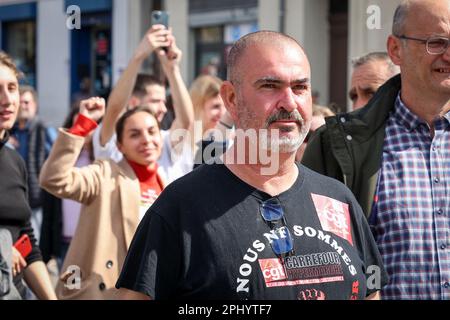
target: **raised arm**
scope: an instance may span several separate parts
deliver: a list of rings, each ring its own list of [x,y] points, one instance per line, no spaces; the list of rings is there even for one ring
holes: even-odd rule
[[[168,80],[172,96],[175,118],[170,129],[171,131],[177,129],[183,129],[188,130],[194,119],[193,105],[187,88],[181,75],[179,64],[182,57],[182,52],[176,45],[175,39],[171,33],[169,36],[170,44],[168,52],[162,50],[158,52],[158,58],[159,58],[164,72]]]
[[[105,115],[102,124],[100,135],[100,143],[102,147],[110,140],[114,133],[116,123],[120,115],[126,108],[129,103],[136,80],[137,75],[141,67],[144,60],[153,52],[159,48],[169,46],[170,42],[168,36],[170,32],[161,25],[154,25],[148,30],[135,51],[125,70],[120,77],[117,83],[114,87],[109,97]],[[163,51],[161,48],[157,51]]]
[[[82,203],[87,203],[96,196],[101,185],[101,178],[103,173],[104,167],[101,162],[82,168],[76,168],[75,163],[84,144],[84,137],[88,135],[96,126],[96,121],[104,115],[105,101],[101,98],[91,98],[80,103],[80,113],[78,118],[72,128],[67,131],[60,129],[60,133],[48,158],[42,168],[40,175],[40,185],[49,192],[58,197],[65,198],[69,198]]]

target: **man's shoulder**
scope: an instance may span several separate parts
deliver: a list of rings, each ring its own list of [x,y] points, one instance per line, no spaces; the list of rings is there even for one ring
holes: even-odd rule
[[[304,176],[306,181],[309,186],[317,190],[321,190],[328,193],[335,193],[344,196],[348,196],[352,194],[349,188],[339,180],[330,177],[319,173],[301,164],[299,164],[301,172]]]
[[[0,167],[7,170],[13,166],[20,169],[20,170],[25,171],[25,165],[24,161],[18,152],[14,149],[6,145],[0,149],[2,156],[0,156]]]
[[[163,218],[167,222],[172,225],[178,223],[175,221],[184,221],[185,214],[196,208],[205,208],[205,202],[212,202],[220,196],[224,196],[222,192],[215,192],[223,186],[219,177],[224,173],[219,172],[226,166],[217,164],[211,165],[202,165],[191,172],[169,184],[158,197],[149,210]],[[201,213],[197,209],[196,215]]]
[[[217,178],[224,173],[225,170],[227,170],[223,164],[204,164],[199,166],[190,172],[169,184],[166,189],[170,189],[175,188],[181,190],[185,188],[194,189],[208,189],[211,187],[211,183],[214,184],[218,183]]]
[[[319,173],[313,170],[302,164],[298,163],[299,168],[301,173],[305,176],[305,179],[310,179],[314,181],[315,182],[328,183],[332,184],[337,183],[342,184],[342,183],[335,179],[329,177],[325,175]]]

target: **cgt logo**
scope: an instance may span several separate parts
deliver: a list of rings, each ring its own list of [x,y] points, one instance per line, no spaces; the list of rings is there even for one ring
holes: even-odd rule
[[[348,240],[349,243],[353,245],[350,223],[349,205],[345,203],[339,201],[335,199],[324,196],[315,194],[311,194],[312,199],[314,203],[322,228],[326,231],[331,232],[344,239]]]
[[[286,275],[283,267],[279,260],[280,259],[275,258],[273,259],[262,259],[258,260],[260,265],[261,270],[265,280],[266,284],[272,282],[283,280],[286,280]]]

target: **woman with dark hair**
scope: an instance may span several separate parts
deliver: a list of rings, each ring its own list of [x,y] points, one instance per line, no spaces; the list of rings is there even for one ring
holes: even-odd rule
[[[157,161],[161,153],[161,138],[158,123],[155,117],[148,109],[140,107],[125,112],[117,122],[116,128],[118,149],[124,154],[124,159],[119,164],[111,160],[101,160],[80,169],[74,166],[85,141],[85,137],[97,126],[96,122],[104,113],[105,101],[99,97],[81,101],[79,115],[74,125],[68,130],[61,129],[52,151],[41,172],[41,186],[56,196],[77,201],[82,203],[78,224],[68,250],[57,289],[57,296],[62,299],[113,299],[116,292],[114,287],[123,264],[131,241],[140,220],[165,186],[159,175]]]
[[[11,234],[13,243],[26,234],[31,241],[31,252],[24,257],[16,248],[12,246],[12,271],[14,284],[23,299],[26,299],[26,288],[23,283],[23,279],[38,299],[55,299],[56,297],[45,265],[42,261],[42,257],[34,235],[30,220],[31,214],[31,209],[28,203],[27,194],[26,172],[25,165],[19,154],[6,146],[9,136],[8,132],[12,127],[16,119],[20,101],[18,77],[19,73],[11,58],[5,52],[0,52],[0,178],[0,228],[8,230]]]

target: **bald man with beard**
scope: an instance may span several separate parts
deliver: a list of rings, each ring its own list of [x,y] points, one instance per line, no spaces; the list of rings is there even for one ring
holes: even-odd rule
[[[380,287],[388,282],[368,225],[353,195],[339,182],[313,172],[295,162],[296,152],[308,133],[312,120],[311,77],[310,64],[304,51],[295,39],[276,32],[260,31],[243,37],[235,43],[230,52],[228,63],[228,80],[221,85],[221,96],[236,126],[236,137],[232,146],[223,156],[220,163],[204,164],[186,176],[172,183],[148,211],[137,231],[116,287],[120,288],[119,297],[125,299],[222,299],[226,300],[299,299],[315,300],[330,299],[378,299]],[[380,278],[379,286],[368,285],[366,270],[371,266],[377,266]]]

